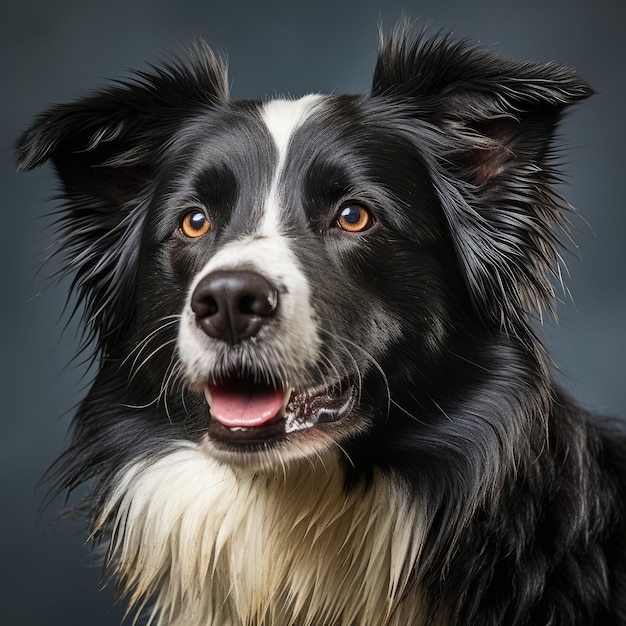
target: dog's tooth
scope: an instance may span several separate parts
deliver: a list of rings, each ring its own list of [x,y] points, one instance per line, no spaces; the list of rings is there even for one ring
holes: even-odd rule
[[[203,389],[204,395],[207,402],[210,408],[212,404],[212,396],[208,385],[205,385]]]
[[[279,412],[279,415],[283,416],[286,412],[286,409],[289,402],[294,389],[293,387],[288,387],[285,391],[284,400],[283,398],[283,403]]]

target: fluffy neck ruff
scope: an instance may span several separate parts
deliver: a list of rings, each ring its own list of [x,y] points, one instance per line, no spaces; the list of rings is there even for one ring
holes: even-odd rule
[[[185,444],[156,459],[146,459],[125,469],[109,499],[98,529],[112,528],[108,565],[133,607],[141,611],[149,600],[154,602],[150,623],[193,626],[306,625],[322,624],[403,626],[418,623],[421,611],[415,590],[403,597],[409,575],[418,559],[424,527],[399,482],[381,473],[375,474],[372,486],[345,490],[339,461],[334,457],[296,462],[274,472],[261,474],[234,470],[209,458],[199,445]]]

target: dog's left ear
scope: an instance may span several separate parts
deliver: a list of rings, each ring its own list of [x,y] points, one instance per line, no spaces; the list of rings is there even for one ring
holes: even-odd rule
[[[540,313],[543,308],[553,311],[554,295],[550,277],[560,277],[559,231],[567,227],[562,205],[551,186],[558,178],[554,171],[553,139],[556,127],[566,107],[591,95],[594,90],[569,68],[551,63],[542,64],[510,60],[443,36],[427,40],[422,37],[410,37],[407,25],[400,25],[381,47],[373,79],[372,96],[391,99],[402,116],[412,118],[415,144],[436,169],[433,182],[446,215],[470,293],[480,314],[512,330],[519,327],[515,322],[527,323],[529,313]],[[434,134],[425,129],[438,129]]]

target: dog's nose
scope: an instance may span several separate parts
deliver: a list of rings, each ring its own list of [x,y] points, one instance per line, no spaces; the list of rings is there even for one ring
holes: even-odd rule
[[[208,336],[223,340],[233,345],[257,334],[264,325],[271,319],[277,308],[278,302],[278,291],[262,276],[256,272],[245,270],[221,270],[213,272],[202,279],[194,289],[191,299],[191,307],[196,317],[197,324]]]

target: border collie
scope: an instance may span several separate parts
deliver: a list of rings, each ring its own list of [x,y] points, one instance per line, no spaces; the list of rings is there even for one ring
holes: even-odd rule
[[[70,444],[55,467],[57,488],[71,491],[86,480],[92,486],[84,506],[93,538],[107,545],[106,570],[133,611],[154,623],[187,626],[617,625],[626,623],[626,436],[619,422],[586,413],[555,382],[536,322],[554,307],[553,283],[560,281],[561,244],[568,230],[567,207],[555,190],[555,130],[565,110],[593,93],[587,83],[565,66],[509,60],[447,37],[415,35],[403,24],[382,41],[369,93],[255,101],[230,100],[224,63],[200,41],[182,56],[81,100],[48,109],[18,141],[18,170],[28,170],[51,160],[63,186],[63,206],[58,223],[58,249],[80,306],[99,366],[92,387],[76,413]]]

